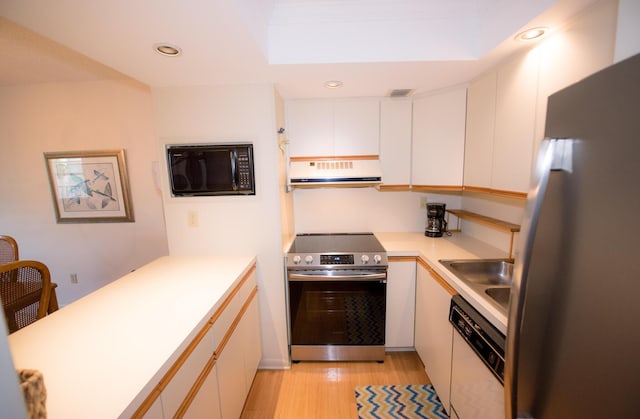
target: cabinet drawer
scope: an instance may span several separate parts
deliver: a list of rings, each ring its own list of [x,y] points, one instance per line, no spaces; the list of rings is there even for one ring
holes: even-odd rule
[[[184,362],[180,368],[168,383],[161,396],[163,409],[165,416],[173,416],[184,400],[187,394],[205,367],[210,358],[213,356],[215,347],[213,337],[213,331],[210,329]]]
[[[236,293],[228,304],[223,310],[213,325],[213,340],[215,348],[219,346],[222,340],[240,311],[242,307],[249,297],[256,285],[256,276],[254,270],[239,287]]]

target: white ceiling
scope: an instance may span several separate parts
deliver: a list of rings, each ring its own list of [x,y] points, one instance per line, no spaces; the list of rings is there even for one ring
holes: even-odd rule
[[[284,97],[385,96],[393,89],[408,88],[423,92],[466,82],[510,53],[527,46],[512,39],[523,28],[541,25],[556,27],[596,0],[182,0],[64,0],[44,2],[37,0],[1,0],[0,9],[4,20],[0,20],[0,84],[45,82],[49,71],[51,82],[116,77],[121,73],[151,86],[203,85],[274,82]],[[162,42],[178,45],[184,52],[180,57],[164,57],[153,51],[153,45]],[[331,90],[322,87],[325,80],[343,80],[344,88]],[[97,62],[111,68],[104,70]]]

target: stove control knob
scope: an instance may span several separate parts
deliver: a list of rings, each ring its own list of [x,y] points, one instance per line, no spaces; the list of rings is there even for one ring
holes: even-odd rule
[[[362,255],[361,258],[361,260],[363,264],[367,264],[369,261],[369,256],[367,255]]]
[[[298,255],[297,255],[293,257],[293,263],[297,265],[298,263],[299,265],[301,261],[301,257]]]
[[[304,261],[305,259],[305,263],[310,264],[313,262],[313,257],[310,255],[306,255]]]
[[[375,256],[374,254],[374,260],[375,264],[379,264],[381,262],[382,258],[380,255],[376,254]]]

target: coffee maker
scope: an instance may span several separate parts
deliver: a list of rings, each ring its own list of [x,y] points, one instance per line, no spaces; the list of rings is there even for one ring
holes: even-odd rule
[[[427,225],[425,231],[425,236],[430,237],[442,237],[446,231],[447,227],[447,223],[445,220],[445,213],[446,203],[427,203],[426,207],[427,209]]]

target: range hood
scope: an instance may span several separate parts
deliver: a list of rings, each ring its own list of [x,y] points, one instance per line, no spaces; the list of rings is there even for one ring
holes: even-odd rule
[[[326,187],[330,186],[359,187],[376,186],[382,182],[382,174],[379,160],[377,156],[354,156],[350,157],[320,158],[299,158],[295,157],[290,159],[289,174],[289,186],[294,187]]]

